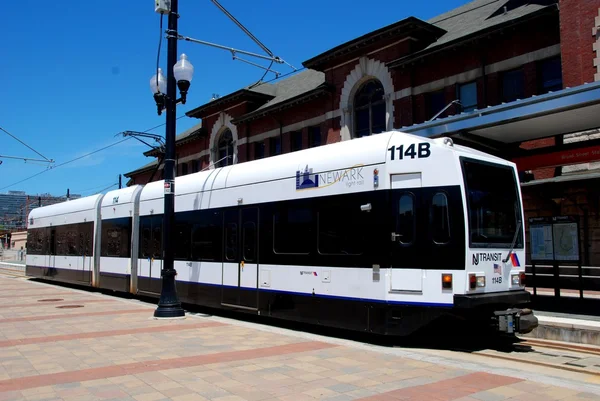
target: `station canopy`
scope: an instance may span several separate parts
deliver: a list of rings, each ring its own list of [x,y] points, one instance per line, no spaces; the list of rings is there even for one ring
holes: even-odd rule
[[[500,145],[517,144],[528,141],[543,138],[595,129],[600,127],[600,81],[545,94],[455,115],[399,129],[400,131],[426,137],[453,137],[470,142],[490,145],[495,144]]]

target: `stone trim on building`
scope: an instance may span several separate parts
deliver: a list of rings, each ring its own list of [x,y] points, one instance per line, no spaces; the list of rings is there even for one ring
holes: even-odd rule
[[[220,135],[227,129],[231,130],[233,141],[234,155],[233,160],[233,164],[238,163],[238,149],[239,141],[237,129],[237,126],[231,122],[233,118],[228,113],[221,112],[214,124],[211,131],[209,144],[210,154],[210,169],[214,169],[218,158],[217,142]]]
[[[341,127],[340,136],[342,141],[349,140],[353,138],[353,128],[354,124],[353,100],[357,90],[365,82],[374,78],[380,81],[383,86],[386,105],[386,126],[387,130],[392,130],[394,126],[394,107],[393,102],[395,95],[394,87],[391,74],[385,64],[377,60],[361,57],[358,64],[347,76],[341,92],[340,103]]]

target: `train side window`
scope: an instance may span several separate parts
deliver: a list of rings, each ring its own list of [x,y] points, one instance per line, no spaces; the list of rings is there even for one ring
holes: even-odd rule
[[[228,261],[234,261],[236,260],[238,240],[238,225],[235,223],[228,223],[225,228],[225,259]]]
[[[57,252],[56,229],[55,227],[48,227],[47,230],[47,235],[46,242],[48,249],[48,254],[51,255],[57,255]]]
[[[57,226],[56,225],[54,238],[55,240],[55,255],[65,255],[67,254],[66,249],[67,249],[66,238],[66,233],[65,226],[59,226],[61,225]]]
[[[363,255],[367,225],[365,220],[366,214],[360,210],[360,204],[351,203],[349,204],[337,205],[330,207],[326,207],[319,211],[318,216],[318,250],[320,254],[329,255]]]
[[[68,256],[79,256],[79,249],[82,247],[78,244],[79,236],[79,225],[73,224],[66,227],[66,251]]]
[[[254,262],[256,259],[256,224],[253,222],[246,222],[243,226],[243,259],[247,262]]]
[[[450,238],[449,212],[448,201],[446,194],[439,192],[433,196],[432,201],[430,215],[430,225],[432,232],[432,239],[437,244],[445,244],[449,242]]]
[[[185,213],[183,214],[176,214],[175,219],[175,239],[174,243],[175,247],[174,254],[174,258],[177,260],[187,260],[190,258],[191,244],[191,225],[188,221],[188,217]]]
[[[151,222],[152,226],[151,254],[153,259],[162,259],[162,216],[157,217],[153,217]]]
[[[27,237],[27,242],[29,246],[27,250],[29,254],[34,255],[39,255],[43,254],[43,242],[44,228],[40,229],[32,229],[28,230]]]
[[[407,193],[400,196],[399,203],[396,232],[400,234],[399,241],[403,244],[408,244],[412,243],[414,239],[415,225],[416,222],[415,217],[415,207],[414,194]]]
[[[275,253],[280,254],[309,254],[312,240],[312,229],[313,219],[312,210],[308,208],[296,207],[290,207],[288,208],[279,210],[274,213],[273,220],[274,227],[273,232],[273,248]]]
[[[199,261],[213,261],[221,258],[220,254],[222,250],[221,248],[222,236],[222,213],[210,210],[205,211],[197,211],[192,214],[192,220],[194,223],[191,229],[191,244],[192,260]]]
[[[151,256],[150,248],[151,240],[151,230],[150,217],[140,217],[140,242],[139,253],[140,257],[146,259]]]
[[[107,246],[105,256],[119,257],[120,255],[121,231],[120,227],[112,227],[107,229],[105,234],[106,236]]]
[[[101,227],[102,231],[101,240],[101,256],[106,257],[129,257],[131,252],[131,218],[117,218],[104,220],[103,219]],[[87,227],[82,227],[85,232],[80,232],[82,247],[79,253],[89,255],[87,242],[92,233]]]
[[[80,226],[79,231],[79,244],[80,242],[79,256],[92,256],[93,254],[91,240],[93,237],[94,223],[90,222],[88,223],[84,223]]]

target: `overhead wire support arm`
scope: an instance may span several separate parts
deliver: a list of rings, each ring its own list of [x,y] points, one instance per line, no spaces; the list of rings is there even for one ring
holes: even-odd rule
[[[54,160],[52,159],[43,159],[45,160],[39,159],[28,158],[22,157],[8,156],[4,155],[0,155],[0,159],[1,158],[11,159],[22,160],[26,162],[29,161],[47,163],[54,163]]]
[[[134,131],[123,131],[122,133],[116,134],[118,135],[122,134],[125,137],[132,137],[137,140],[143,143],[153,149],[157,149],[163,151],[165,147],[165,143],[163,137],[159,135],[142,132]],[[137,137],[142,137],[149,138],[154,140],[160,144],[160,148],[153,146]]]
[[[237,53],[244,54],[250,56],[259,58],[270,61],[276,62],[280,64],[289,64],[277,56],[267,56],[255,53],[237,49],[217,44],[188,37],[178,34],[176,37],[177,39],[205,45],[210,46],[221,49],[230,51],[234,56],[236,52]]]
[[[124,137],[131,136],[133,137],[138,136],[153,139],[157,142],[164,144],[164,139],[161,135],[148,133],[147,132],[131,131],[123,131],[122,134]]]
[[[48,158],[37,151],[18,138],[14,135],[9,132],[5,129],[1,127],[0,126],[0,130],[4,132],[8,135],[22,144],[43,158],[45,162],[53,163],[55,161],[53,160]],[[29,160],[33,160],[35,159],[31,159]]]
[[[278,78],[281,74],[281,73],[275,70],[270,69],[272,68],[265,67],[259,64],[252,62],[248,60],[243,59],[234,55],[233,54],[233,59],[241,61],[254,66],[265,70],[269,72],[273,72],[276,76]]]

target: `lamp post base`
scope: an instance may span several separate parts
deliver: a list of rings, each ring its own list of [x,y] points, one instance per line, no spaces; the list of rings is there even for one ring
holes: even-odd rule
[[[158,304],[158,306],[154,313],[154,318],[177,318],[185,316],[185,312],[181,306],[177,296],[175,284],[175,270],[163,271],[162,276],[162,289],[160,298]]]

